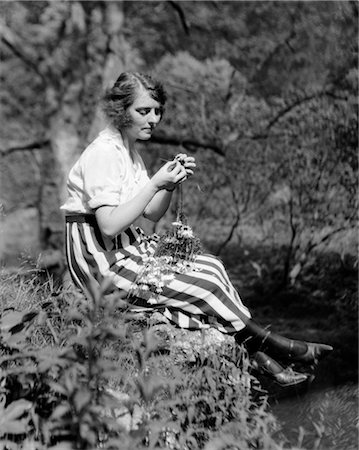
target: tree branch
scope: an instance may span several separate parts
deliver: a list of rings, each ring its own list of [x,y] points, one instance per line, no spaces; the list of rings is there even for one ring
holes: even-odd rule
[[[333,236],[339,232],[347,230],[348,227],[344,225],[328,232],[321,238],[316,242],[309,242],[309,243],[306,249],[306,255],[307,255],[314,250],[314,249],[328,240]]]
[[[237,227],[238,227],[240,220],[240,216],[238,212],[238,210],[235,215],[234,220],[232,224],[228,234],[224,241],[220,244],[216,251],[215,256],[220,256],[223,250],[231,240]]]
[[[224,150],[220,147],[214,144],[207,142],[203,142],[186,138],[182,139],[168,135],[156,134],[152,136],[151,142],[163,145],[168,145],[181,146],[191,151],[195,151],[200,148],[206,148],[211,150],[221,156],[225,156]],[[39,140],[31,141],[20,143],[13,143],[8,147],[4,148],[0,148],[0,155],[6,155],[18,151],[24,151],[37,149],[41,149],[50,144],[50,139],[41,139]]]
[[[187,22],[184,12],[182,8],[177,2],[173,1],[168,1],[168,2],[174,9],[178,15],[186,35],[189,35],[190,33],[190,28]]]
[[[285,115],[295,108],[301,104],[311,100],[315,98],[321,98],[319,97],[329,96],[334,98],[343,100],[343,98],[334,94],[333,92],[328,90],[323,90],[325,91],[320,91],[316,93],[308,95],[305,96],[296,100],[284,108],[275,115],[270,121],[267,125],[265,129],[267,131],[274,125]]]
[[[3,155],[7,155],[14,152],[19,151],[25,151],[38,149],[42,149],[51,143],[49,139],[43,139],[45,140],[31,141],[19,144],[18,143],[14,144],[9,147],[5,148],[0,148],[0,154]]]
[[[237,194],[236,196],[236,192],[233,188],[233,186],[229,186],[231,187],[231,191],[234,207],[235,205],[235,212],[233,213],[234,219],[228,234],[227,236],[217,249],[215,255],[219,257],[223,250],[226,246],[231,240],[240,222],[241,214],[239,210],[239,199]]]
[[[359,14],[357,1],[350,1],[349,3],[350,5],[354,16],[357,18]]]
[[[271,63],[273,59],[279,52],[284,46],[288,46],[293,53],[293,49],[291,46],[290,42],[296,34],[294,27],[293,28],[288,35],[282,41],[278,42],[275,46],[266,56],[257,68],[257,70],[255,76],[260,76],[260,75],[265,68],[266,67]]]
[[[24,46],[19,43],[16,37],[10,28],[6,26],[6,24],[2,21],[0,21],[0,32],[1,40],[13,53],[16,56],[20,59],[34,72],[41,78],[43,82],[47,81],[43,73],[39,72],[38,66],[32,59],[29,55],[28,55],[22,50]]]
[[[153,134],[151,141],[160,144],[164,144],[177,146],[181,146],[191,151],[195,151],[199,148],[206,148],[211,150],[221,156],[225,156],[225,152],[224,152],[223,148],[215,144],[207,142],[203,142],[192,139],[183,138],[179,138],[174,136],[161,134]]]

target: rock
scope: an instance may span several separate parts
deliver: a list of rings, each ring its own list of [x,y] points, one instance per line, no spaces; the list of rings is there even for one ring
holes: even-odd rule
[[[106,391],[107,394],[118,403],[118,406],[106,410],[105,414],[116,418],[116,422],[122,426],[128,432],[138,430],[143,420],[145,412],[138,404],[132,404],[132,401],[129,395],[121,391],[117,391],[113,389],[107,388]]]
[[[61,251],[59,250],[49,249],[40,253],[40,254],[37,261],[37,267],[40,269],[50,269],[58,267],[62,267],[64,263],[63,259],[63,255]]]

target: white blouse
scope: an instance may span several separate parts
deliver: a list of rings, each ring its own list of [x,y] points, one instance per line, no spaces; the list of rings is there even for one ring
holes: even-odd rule
[[[149,180],[148,175],[141,156],[135,151],[131,154],[125,146],[120,132],[111,127],[106,127],[98,136],[84,151],[71,170],[67,181],[68,199],[61,207],[67,214],[88,213],[94,213],[95,209],[101,206],[116,206],[131,200]]]

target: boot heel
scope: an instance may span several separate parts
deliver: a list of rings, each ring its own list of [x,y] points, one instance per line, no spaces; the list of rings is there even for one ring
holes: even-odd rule
[[[252,367],[260,373],[272,379],[279,385],[283,387],[297,385],[304,382],[308,380],[308,375],[303,373],[297,372],[290,368],[291,367],[284,368],[276,361],[264,353],[262,352],[256,352],[252,361]]]

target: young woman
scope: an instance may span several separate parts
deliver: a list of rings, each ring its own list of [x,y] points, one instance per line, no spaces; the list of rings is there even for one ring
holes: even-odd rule
[[[150,178],[135,145],[138,140],[144,141],[149,139],[162,118],[166,97],[162,85],[145,74],[125,72],[121,74],[112,88],[107,91],[103,100],[103,109],[109,124],[85,150],[71,170],[68,179],[68,199],[62,207],[66,214],[66,245],[68,266],[74,283],[85,292],[90,294],[106,278],[111,278],[113,289],[129,294],[146,258],[154,253],[157,243],[144,235],[143,231],[134,227],[133,223],[142,215],[153,221],[158,221],[168,209],[174,190],[192,175],[196,167],[195,158],[182,154],[165,164]],[[264,329],[254,322],[233,286],[222,264],[217,258],[207,254],[197,256],[195,262],[197,270],[188,269],[185,273],[174,273],[173,279],[164,285],[156,304],[151,304],[139,295],[135,298],[128,296],[129,304],[150,308],[157,308],[169,319],[181,328],[198,329],[214,326],[223,333],[232,333],[238,343],[245,343],[252,357],[254,366],[284,386],[297,384],[307,380],[307,375],[285,368],[274,359],[302,362],[311,365],[333,349],[329,345],[308,343],[285,338]]]

